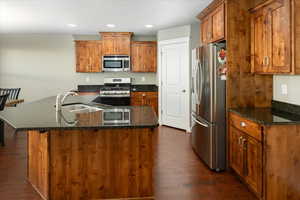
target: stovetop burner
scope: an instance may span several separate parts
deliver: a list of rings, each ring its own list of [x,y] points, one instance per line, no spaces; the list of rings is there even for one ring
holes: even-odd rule
[[[125,91],[130,90],[130,87],[119,87],[107,86],[102,88],[101,87],[101,91]]]

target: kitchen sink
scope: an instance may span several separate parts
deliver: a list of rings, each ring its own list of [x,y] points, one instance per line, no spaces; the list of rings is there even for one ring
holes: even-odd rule
[[[70,112],[75,113],[88,113],[95,112],[103,110],[103,109],[96,107],[89,106],[84,104],[73,104],[71,105],[62,105],[62,109],[67,110]]]

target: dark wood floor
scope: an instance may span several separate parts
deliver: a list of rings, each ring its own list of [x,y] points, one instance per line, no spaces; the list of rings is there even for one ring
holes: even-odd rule
[[[255,200],[254,196],[234,176],[229,173],[215,173],[210,171],[197,157],[192,150],[190,144],[190,135],[176,129],[165,127],[160,127],[159,132],[155,137],[154,150],[155,148],[155,162],[154,179],[155,199],[160,200]],[[0,200],[42,200],[38,195],[26,181],[26,133],[13,134],[13,130],[6,126],[6,147],[0,147]]]

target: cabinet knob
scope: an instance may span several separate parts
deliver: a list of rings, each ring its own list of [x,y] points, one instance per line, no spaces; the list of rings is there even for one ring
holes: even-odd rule
[[[141,95],[144,97],[147,95],[144,93]]]
[[[185,89],[181,91],[184,93],[187,91]]]
[[[246,123],[244,122],[242,122],[240,123],[241,127],[246,127]]]

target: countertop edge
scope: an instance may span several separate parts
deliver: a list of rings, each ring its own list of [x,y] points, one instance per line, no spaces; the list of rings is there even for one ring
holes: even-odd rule
[[[242,117],[252,121],[259,124],[263,126],[267,126],[282,125],[300,125],[300,121],[284,122],[274,122],[270,123],[250,117],[249,116],[238,111],[233,108],[232,108],[227,111],[230,112],[231,112],[236,114]]]
[[[16,128],[14,129],[18,132],[23,131],[38,131],[45,132],[53,130],[93,130],[110,129],[134,129],[151,128],[156,128],[160,125],[158,124],[154,125],[150,125],[132,126],[131,125],[125,126],[127,125],[122,126],[118,125],[119,126],[111,126],[93,127],[50,127],[32,128]]]

